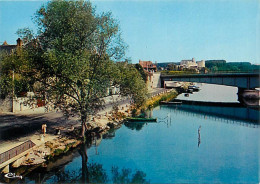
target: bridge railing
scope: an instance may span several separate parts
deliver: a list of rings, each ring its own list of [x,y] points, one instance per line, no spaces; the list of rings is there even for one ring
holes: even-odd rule
[[[1,164],[18,155],[27,150],[31,148],[36,145],[30,140],[27,141],[11,149],[0,154],[0,164]]]
[[[221,70],[219,71],[208,71],[208,74],[223,74],[228,73],[226,74],[231,73],[229,74],[236,73],[248,73],[246,74],[251,73],[259,73],[259,70],[247,70],[235,71],[225,70]]]
[[[248,71],[250,70],[240,71],[228,71],[228,70],[226,71],[222,70],[224,71],[219,70],[221,71],[209,71],[205,73],[206,72],[200,72],[184,71],[162,71],[161,74],[162,76],[167,75],[174,75],[178,76],[185,75],[190,75],[207,74],[238,74],[236,73],[243,74],[250,74],[259,73],[259,70],[254,70]]]

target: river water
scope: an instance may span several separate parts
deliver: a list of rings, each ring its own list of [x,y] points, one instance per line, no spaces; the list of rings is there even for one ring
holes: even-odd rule
[[[259,110],[238,106],[229,106],[225,107],[187,105],[184,104],[179,106],[159,106],[149,112],[152,116],[158,118],[157,123],[147,123],[141,122],[131,123],[127,123],[117,130],[110,132],[102,137],[95,140],[91,146],[84,146],[73,151],[52,163],[48,164],[47,168],[39,168],[28,174],[21,182],[30,183],[40,182],[49,183],[56,183],[58,182],[67,183],[71,182],[76,183],[86,182],[109,183],[113,182],[118,183],[144,183],[148,182],[153,183],[259,183],[260,171],[260,151],[260,135],[259,114]],[[197,96],[202,98],[198,100],[215,101],[230,102],[237,102],[236,89],[226,88],[218,91],[216,87],[202,85],[200,92],[192,94],[188,98],[181,95],[177,98],[191,99]],[[87,153],[88,159],[83,155],[85,149]]]
[[[237,88],[235,87],[229,86],[217,85],[201,83],[197,83],[196,86],[198,86],[200,89],[199,93],[194,92],[193,94],[190,94],[188,98],[184,96],[184,93],[179,95],[177,98],[177,99],[188,100],[203,101],[220,102],[238,102],[237,92],[238,92]]]

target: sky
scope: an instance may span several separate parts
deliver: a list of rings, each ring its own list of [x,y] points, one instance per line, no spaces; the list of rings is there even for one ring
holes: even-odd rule
[[[114,17],[119,21],[123,39],[127,43],[128,47],[126,54],[126,58],[131,58],[132,63],[137,63],[141,59],[160,63],[165,62],[179,62],[184,59],[190,59],[194,57],[197,60],[224,59],[228,62],[250,62],[256,64],[260,64],[260,0],[139,0],[92,0],[91,2],[95,5],[97,13],[111,11]],[[18,28],[30,27],[37,30],[32,20],[33,15],[40,6],[48,1],[0,1],[0,45],[6,40],[8,44],[15,44],[18,37],[15,33]]]

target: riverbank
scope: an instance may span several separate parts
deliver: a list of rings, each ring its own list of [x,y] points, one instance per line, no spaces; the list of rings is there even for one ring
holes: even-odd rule
[[[59,129],[61,135],[46,134],[44,138],[39,132],[35,135],[24,137],[19,141],[21,143],[26,140],[32,140],[36,145],[25,155],[21,158],[19,164],[11,165],[11,168],[16,168],[23,165],[27,166],[31,166],[36,165],[44,167],[49,161],[58,156],[64,154],[70,150],[76,147],[83,142],[81,140],[78,136],[80,131],[80,121],[76,124],[68,127],[66,124],[64,126],[60,125],[52,128]],[[96,136],[101,136],[106,133],[111,129],[120,128],[124,121],[126,117],[132,116],[132,107],[129,100],[124,103],[122,103],[114,110],[113,107],[107,108],[92,118],[88,126],[87,133],[87,141],[91,142]],[[158,100],[164,100],[176,97],[178,93],[173,90],[159,90],[157,94],[153,94],[153,96],[147,101],[146,108],[150,108],[158,103]],[[11,144],[1,144],[1,148],[3,147],[5,151],[20,143],[14,142]],[[9,168],[4,171],[9,172]],[[24,173],[18,173],[22,175]]]
[[[152,97],[148,100],[147,101],[145,106],[146,110],[147,108],[150,109],[159,105],[161,101],[165,101],[168,102],[177,97],[178,93],[176,90],[172,89],[158,95],[156,95]]]

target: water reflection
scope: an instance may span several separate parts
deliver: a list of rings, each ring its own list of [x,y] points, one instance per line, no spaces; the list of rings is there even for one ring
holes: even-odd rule
[[[118,167],[112,167],[112,171],[111,169],[112,175],[112,182],[115,183],[150,183],[145,179],[146,175],[144,172],[140,171],[136,171],[136,172],[132,174],[131,175],[132,171],[131,169],[126,169],[124,168],[120,170]]]
[[[115,130],[114,129],[110,129],[107,133],[102,136],[103,139],[111,139],[115,137]]]
[[[204,119],[209,119],[218,121],[226,123],[231,123],[238,124],[244,126],[249,126],[255,128],[259,127],[259,109],[248,108],[244,107],[238,103],[216,103],[206,102],[186,101],[182,101],[183,103],[182,105],[176,106],[172,105],[168,105],[168,107],[172,109],[174,114],[184,114],[188,116],[197,116]]]
[[[146,179],[146,174],[142,171],[139,170],[133,171],[129,168],[120,168],[117,166],[113,166],[109,169],[104,168],[103,164],[93,162],[89,162],[89,158],[87,154],[87,150],[88,146],[83,143],[77,151],[80,156],[81,160],[81,167],[71,169],[67,169],[65,165],[61,165],[51,169],[49,172],[48,166],[45,168],[39,168],[32,173],[30,173],[26,176],[19,182],[24,183],[34,182],[37,183],[150,183]],[[75,152],[70,154],[75,157]],[[66,166],[71,160],[67,161]]]
[[[161,117],[157,117],[157,123],[162,123],[166,124],[168,128],[172,125],[172,122],[174,114],[184,114],[188,116],[195,116],[200,118],[218,121],[230,124],[236,124],[249,127],[256,128],[259,126],[259,110],[257,109],[243,107],[240,103],[224,103],[206,102],[202,102],[188,101],[190,102],[183,101],[183,105],[165,105],[172,110],[165,116]],[[127,122],[123,125],[132,130],[140,131],[148,123],[144,122]],[[151,116],[153,111],[151,110],[145,112],[145,117],[156,118]],[[164,108],[161,105],[160,108]],[[199,141],[199,145],[200,143],[202,141]],[[199,136],[200,139],[200,133]],[[200,127],[199,130],[200,132]]]
[[[157,117],[157,123],[162,123],[166,124],[168,129],[172,124],[173,119],[174,121],[174,115],[179,114],[183,114],[186,116],[195,116],[199,118],[204,119],[212,120],[222,122],[229,124],[235,124],[248,127],[257,128],[260,126],[259,121],[259,109],[247,108],[238,103],[225,103],[205,102],[201,102],[189,101],[186,105],[184,100],[182,105],[166,105],[167,108],[170,108],[170,112],[166,115],[161,117]],[[140,131],[148,123],[142,122],[127,122],[123,125],[132,130]],[[145,112],[145,115],[152,114],[152,110]],[[156,117],[148,116],[151,118],[155,118]],[[164,106],[160,106],[160,109],[164,107]]]
[[[201,142],[201,136],[200,135],[201,125],[198,129],[198,148],[200,146]]]
[[[158,116],[157,120],[158,118],[158,123],[165,123],[167,126],[168,129],[170,127],[172,122],[171,113],[168,113],[166,117],[159,118]]]
[[[144,126],[146,123],[144,122],[125,122],[124,125],[128,128],[132,130],[140,131]]]
[[[58,183],[75,183],[80,180],[81,177],[79,173],[81,172],[70,171],[66,171],[66,173],[63,169],[63,171],[60,171],[56,173],[53,177],[53,182]],[[41,181],[41,183],[46,183],[43,181],[45,180]]]
[[[146,175],[144,172],[140,171],[132,172],[133,171],[129,168],[124,168],[120,169],[120,168],[116,166],[112,166],[109,173],[109,171],[105,169],[104,169],[103,165],[99,163],[89,163],[88,160],[86,145],[82,145],[79,151],[82,161],[82,166],[79,170],[75,171],[66,170],[64,169],[54,175],[52,180],[48,180],[45,182],[58,183],[112,183],[110,182],[117,183],[147,183],[149,182],[145,179]]]

